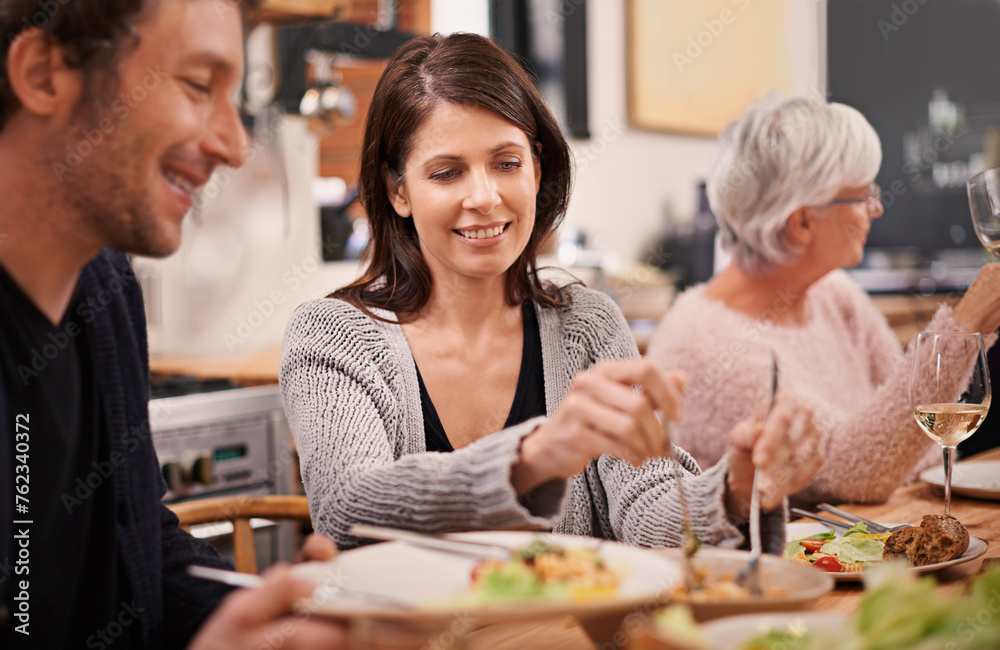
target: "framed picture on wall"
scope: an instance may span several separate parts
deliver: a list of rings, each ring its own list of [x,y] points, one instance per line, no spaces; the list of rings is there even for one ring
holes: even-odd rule
[[[631,126],[653,130],[713,137],[743,112],[748,105],[772,91],[789,97],[792,77],[787,0],[626,0],[627,21],[627,95],[629,118]]]

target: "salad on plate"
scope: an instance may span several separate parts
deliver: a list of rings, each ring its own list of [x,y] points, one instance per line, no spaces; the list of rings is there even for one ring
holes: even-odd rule
[[[489,560],[477,565],[472,572],[472,594],[487,602],[501,602],[523,600],[570,600],[576,602],[615,598],[625,566],[611,566],[595,549],[584,547],[568,547],[537,540],[527,546],[516,550],[508,561]]]
[[[814,534],[788,542],[785,551],[785,558],[795,563],[812,565],[819,569],[833,573],[846,573],[861,572],[868,566],[882,563],[886,540],[891,533],[878,534],[869,532],[865,524],[858,522],[840,537],[832,529],[826,532]]]

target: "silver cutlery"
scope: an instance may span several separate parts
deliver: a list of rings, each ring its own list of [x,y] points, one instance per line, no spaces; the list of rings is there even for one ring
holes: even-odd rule
[[[237,587],[252,588],[259,587],[265,582],[260,576],[227,570],[196,565],[189,565],[186,570],[188,574],[199,578],[222,583]],[[317,584],[316,589],[316,594],[322,594],[322,601],[335,594],[341,594],[345,600],[351,600],[388,605],[399,608],[413,608],[412,604],[386,595],[373,592],[361,591],[333,585]],[[308,612],[309,608],[308,601],[303,601],[297,606],[297,610]]]
[[[695,569],[693,563],[693,557],[700,546],[700,541],[694,531],[692,525],[682,478],[681,466],[675,452],[675,447],[670,436],[669,424],[665,417],[663,421],[664,435],[669,441],[669,459],[672,465],[675,482],[677,486],[679,504],[681,508],[682,524],[682,530],[684,537],[684,545],[683,549],[684,561],[683,577],[686,589],[689,594],[694,592],[698,586],[695,577]]]
[[[832,526],[846,530],[851,527],[851,523],[836,520],[798,508],[793,507],[789,510],[798,516],[812,519]]]
[[[822,503],[817,505],[817,509],[830,513],[847,520],[855,523],[859,522],[866,525],[870,533],[891,533],[903,529],[912,527],[908,525],[888,526],[875,522],[866,519],[835,507],[829,504]]]
[[[469,540],[459,540],[392,528],[361,524],[357,524],[350,527],[349,534],[356,537],[386,541],[399,541],[420,547],[486,559],[507,560],[511,554],[511,549],[499,545]]]
[[[746,564],[736,577],[737,584],[747,588],[752,595],[760,595],[762,591],[760,580],[759,562],[762,551],[760,524],[760,495],[758,470],[755,468],[751,493],[750,516],[750,530],[751,554]],[[776,354],[771,349],[771,381],[769,401],[765,416],[773,409],[778,388],[778,371]]]

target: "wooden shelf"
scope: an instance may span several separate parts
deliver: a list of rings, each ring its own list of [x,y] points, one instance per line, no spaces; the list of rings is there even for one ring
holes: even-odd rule
[[[263,21],[278,23],[291,22],[324,18],[332,18],[350,10],[351,0],[264,0],[260,15]]]

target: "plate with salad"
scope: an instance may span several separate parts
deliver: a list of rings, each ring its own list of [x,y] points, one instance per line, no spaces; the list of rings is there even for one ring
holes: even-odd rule
[[[798,564],[809,564],[818,569],[831,573],[836,582],[856,582],[861,580],[865,571],[884,562],[882,556],[889,533],[881,534],[870,533],[865,525],[859,522],[849,529],[836,529],[820,523],[798,522],[787,524],[786,537],[785,559]],[[977,559],[985,553],[989,545],[984,541],[972,536],[968,549],[958,558],[945,562],[941,562],[910,568],[917,573],[934,571]]]
[[[460,615],[478,624],[545,617],[572,615],[582,618],[623,614],[640,605],[659,602],[661,593],[675,585],[682,577],[680,564],[653,551],[588,537],[513,531],[454,533],[447,538],[507,547],[512,552],[506,561],[485,560],[453,552],[430,549],[399,542],[378,543],[342,552],[329,562],[300,564],[295,567],[300,576],[318,583],[315,612],[336,618],[377,617],[384,620],[413,621],[441,620],[449,623]]]

